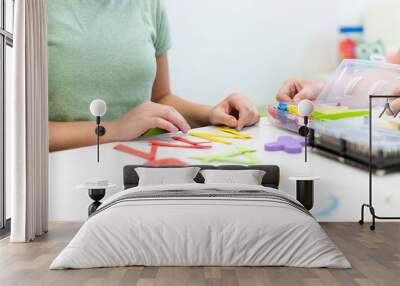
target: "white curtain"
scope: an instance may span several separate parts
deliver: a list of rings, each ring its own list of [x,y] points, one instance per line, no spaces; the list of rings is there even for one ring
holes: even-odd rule
[[[48,135],[47,131],[48,121],[48,75],[47,52],[47,28],[45,0],[15,0],[14,45],[13,93],[10,99],[11,108],[7,120],[11,120],[7,134],[10,144],[5,148],[9,154],[7,163],[11,192],[11,242],[27,242],[32,240],[46,232],[48,227]]]

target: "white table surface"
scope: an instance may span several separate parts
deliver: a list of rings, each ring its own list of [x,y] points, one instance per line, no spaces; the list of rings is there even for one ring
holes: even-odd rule
[[[319,221],[359,221],[361,204],[368,201],[368,173],[310,152],[309,161],[306,165],[304,161],[304,153],[294,155],[283,152],[264,152],[264,144],[275,141],[277,137],[289,133],[271,125],[265,117],[257,126],[246,129],[242,131],[253,136],[253,140],[235,140],[233,145],[225,145],[214,142],[212,150],[201,150],[166,148],[159,148],[157,159],[172,157],[181,159],[189,163],[198,164],[198,162],[189,160],[189,156],[201,156],[228,152],[238,146],[257,150],[255,156],[261,160],[263,164],[277,164],[281,170],[281,178],[280,189],[295,196],[295,185],[288,177],[319,177],[320,181],[315,183],[315,203],[312,212]],[[116,151],[112,148],[118,143],[101,145],[100,164],[96,160],[96,147],[90,147],[51,153],[49,157],[50,170],[49,179],[49,221],[81,221],[87,218],[87,208],[91,202],[86,191],[79,190],[75,187],[92,178],[105,179],[117,185],[116,189],[107,192],[107,197],[123,189],[123,166],[130,164],[143,164],[145,160],[131,155]],[[375,177],[374,184],[374,199],[378,215],[400,215],[400,174],[393,174],[381,177]],[[123,144],[148,152],[150,147],[145,139],[132,142],[124,142]],[[213,127],[207,127],[198,129],[205,132],[213,132]]]

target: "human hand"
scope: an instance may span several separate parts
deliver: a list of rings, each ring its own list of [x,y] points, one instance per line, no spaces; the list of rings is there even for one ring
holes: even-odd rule
[[[389,55],[388,58],[388,62],[394,64],[400,64],[400,48],[398,51],[394,53]]]
[[[185,133],[190,130],[190,126],[180,113],[172,107],[151,102],[144,102],[129,112],[118,119],[111,122],[110,124],[113,141],[127,141],[132,140],[140,136],[150,129],[153,128],[160,128],[173,133],[180,131]]]
[[[398,96],[399,96],[399,99],[397,99],[393,100],[390,104],[391,110],[396,114],[400,112],[400,87],[399,87],[395,89],[393,95]],[[389,115],[391,115],[389,109],[386,113]]]
[[[308,80],[287,80],[283,85],[278,92],[276,99],[280,102],[287,102],[294,101],[298,102],[304,99],[314,100],[318,97],[324,86],[323,82],[312,81]]]
[[[259,113],[255,105],[254,105],[244,96],[237,93],[233,93],[216,106],[212,108],[209,114],[209,119],[212,125],[225,125],[232,128],[239,130],[246,126],[251,126],[255,124],[259,121],[260,117]]]

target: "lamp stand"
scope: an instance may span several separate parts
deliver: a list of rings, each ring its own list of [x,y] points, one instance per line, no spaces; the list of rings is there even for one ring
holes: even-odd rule
[[[100,116],[97,116],[96,118],[96,122],[97,128],[96,126],[95,132],[97,136],[97,162],[99,162],[99,155],[100,141],[100,137],[105,135],[106,134],[106,130],[105,127],[100,125],[101,121],[101,120]]]

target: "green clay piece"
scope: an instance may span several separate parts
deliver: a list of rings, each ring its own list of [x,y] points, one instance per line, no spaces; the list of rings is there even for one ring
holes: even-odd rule
[[[150,129],[143,134],[142,137],[153,137],[159,135],[163,135],[161,134],[169,133],[167,131],[159,128],[153,128],[151,129]]]
[[[350,118],[359,117],[364,117],[369,115],[369,110],[357,110],[355,111],[348,111],[331,114],[327,114],[320,112],[317,111],[313,112],[312,116],[314,120],[338,120]]]
[[[260,164],[260,161],[251,155],[251,154],[256,152],[256,150],[250,150],[241,148],[237,148],[238,151],[220,155],[215,155],[200,157],[189,157],[189,159],[199,161],[204,164],[208,164],[214,162],[232,163],[237,164],[249,165],[253,165]],[[239,156],[242,155],[246,156],[247,160],[243,159],[236,159],[235,157]]]
[[[257,108],[259,112],[260,116],[261,117],[266,117],[268,116],[267,109],[265,106],[260,106],[258,107]]]
[[[250,161],[242,159],[226,158],[216,158],[218,159],[214,161],[216,162],[220,162],[236,164],[249,165],[254,165],[254,163]]]
[[[241,152],[242,152],[243,155],[246,156],[249,161],[252,162],[253,165],[259,164],[262,162],[250,154],[255,153],[253,152],[247,152],[249,151],[245,149],[240,147],[237,147],[237,150]]]

